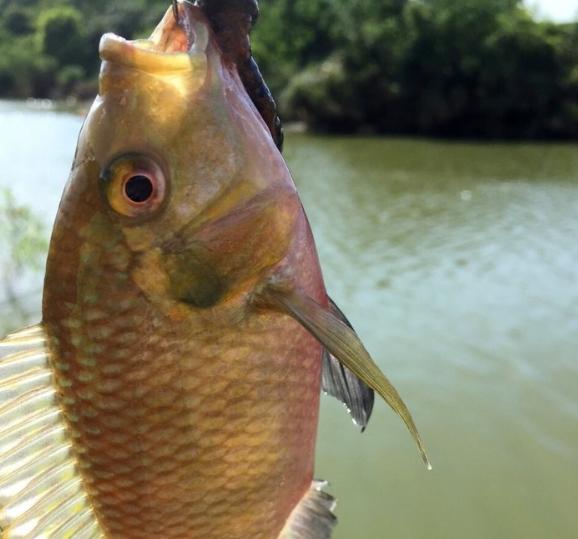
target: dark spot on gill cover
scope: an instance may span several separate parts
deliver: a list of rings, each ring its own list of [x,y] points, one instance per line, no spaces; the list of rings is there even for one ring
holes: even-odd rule
[[[178,300],[198,308],[209,308],[218,303],[226,291],[225,279],[220,276],[211,263],[196,249],[188,249],[179,252],[165,255],[165,264],[171,285],[171,294]]]
[[[281,152],[284,138],[282,125],[273,96],[266,84],[256,62],[253,58],[250,43],[250,33],[259,16],[259,9],[257,0],[197,0],[197,4],[203,11],[209,21],[223,55],[225,61],[235,65],[246,90],[269,129],[276,145]]]

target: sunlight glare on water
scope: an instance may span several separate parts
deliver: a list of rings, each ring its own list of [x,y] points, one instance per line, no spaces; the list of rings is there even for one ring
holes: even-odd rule
[[[286,153],[315,233],[329,291],[348,316],[376,360],[392,380],[412,410],[435,469],[427,473],[402,422],[379,400],[367,431],[360,435],[338,402],[323,398],[316,476],[331,481],[331,491],[338,499],[339,523],[333,539],[537,539],[578,537],[578,300],[578,145],[472,144],[389,139],[336,138],[289,135]],[[11,186],[19,200],[33,206],[49,225],[52,221],[71,162],[82,118],[0,101],[0,186]],[[38,318],[41,276],[27,283],[34,294],[32,309]],[[3,329],[10,329],[11,312],[4,312]]]

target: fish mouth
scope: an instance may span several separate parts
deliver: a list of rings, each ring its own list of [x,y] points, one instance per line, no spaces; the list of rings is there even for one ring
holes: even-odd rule
[[[129,40],[112,33],[105,34],[101,39],[99,50],[102,60],[116,63],[148,71],[171,71],[185,69],[191,69],[197,59],[204,58],[209,42],[209,25],[201,10],[186,0],[178,0],[178,22],[172,7],[169,8],[161,21],[148,39]]]

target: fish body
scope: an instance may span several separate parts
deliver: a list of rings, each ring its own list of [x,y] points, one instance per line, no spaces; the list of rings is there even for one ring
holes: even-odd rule
[[[43,314],[68,426],[79,449],[77,459],[102,528],[114,537],[215,538],[236,537],[277,538],[290,512],[311,485],[321,370],[321,345],[291,318],[252,306],[252,293],[262,281],[279,272],[322,303],[326,294],[309,228],[287,169],[270,136],[233,73],[221,65],[220,57],[211,39],[190,68],[147,71],[147,53],[141,63],[115,57],[116,37],[103,38],[102,92],[84,124],[70,182],[60,206],[48,259]],[[170,199],[157,217],[137,224],[112,214],[102,190],[101,171],[121,155],[154,155],[170,173]],[[199,33],[209,29],[199,11],[190,8]],[[243,121],[230,121],[237,114]]]
[[[201,8],[181,2],[178,22],[171,8],[149,40],[131,43],[111,34],[102,37],[100,91],[83,126],[73,166],[56,219],[47,263],[41,327],[7,339],[6,346],[34,346],[36,351],[10,355],[5,363],[21,370],[0,384],[12,387],[16,380],[31,380],[41,372],[47,400],[30,413],[50,416],[63,462],[41,450],[33,473],[25,450],[46,425],[29,434],[31,441],[6,450],[16,464],[6,472],[0,464],[0,527],[7,537],[77,537],[195,539],[327,539],[334,523],[333,502],[312,479],[322,371],[325,389],[368,415],[366,383],[377,389],[414,430],[410,415],[366,354],[348,323],[327,297],[310,228],[289,172],[263,120],[247,94],[233,64],[226,63]],[[0,416],[15,418],[4,434],[14,436],[30,423],[21,404],[30,393],[0,397]],[[66,465],[66,483],[75,485],[59,510],[51,505],[53,491],[43,483],[47,469],[58,473]],[[18,484],[26,497],[15,486],[14,469],[28,479]]]

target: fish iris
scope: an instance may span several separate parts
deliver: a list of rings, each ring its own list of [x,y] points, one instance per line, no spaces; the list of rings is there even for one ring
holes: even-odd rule
[[[133,218],[153,216],[161,206],[166,197],[167,187],[166,177],[159,165],[149,157],[136,154],[128,154],[115,159],[101,174],[104,186],[105,195],[111,208],[121,216]]]

